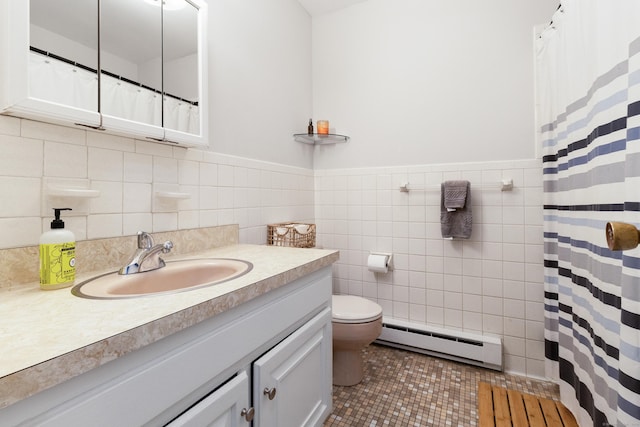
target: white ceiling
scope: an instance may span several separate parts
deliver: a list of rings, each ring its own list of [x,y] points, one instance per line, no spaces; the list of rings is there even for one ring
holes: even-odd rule
[[[305,8],[312,17],[317,16],[331,12],[348,7],[354,4],[362,2],[367,0],[298,0],[301,5]]]

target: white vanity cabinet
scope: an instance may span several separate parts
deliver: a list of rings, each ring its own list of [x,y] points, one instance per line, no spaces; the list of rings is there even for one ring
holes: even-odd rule
[[[116,426],[230,426],[281,427],[320,426],[331,411],[332,348],[331,343],[331,267],[327,266],[251,300],[65,382],[0,410],[0,426]]]
[[[202,0],[143,1],[119,0],[2,0],[0,4],[0,70],[0,113],[67,125],[85,126],[107,132],[142,139],[192,146],[207,146],[207,64],[206,45],[207,3]]]
[[[183,426],[187,427],[210,426],[241,426],[253,421],[253,427],[296,427],[321,425],[331,409],[330,403],[327,399],[327,388],[332,386],[326,382],[331,378],[331,364],[327,362],[331,354],[331,311],[327,308],[261,357],[252,364],[252,382],[244,370],[224,385],[170,423],[171,427]],[[253,406],[249,402],[250,391],[253,396]]]

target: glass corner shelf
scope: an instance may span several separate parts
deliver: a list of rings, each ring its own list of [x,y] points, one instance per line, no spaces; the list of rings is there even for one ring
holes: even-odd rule
[[[349,136],[342,135],[336,134],[316,134],[318,133],[311,134],[303,133],[301,134],[294,134],[295,141],[299,142],[313,145],[328,144],[333,144],[346,142],[349,140]]]

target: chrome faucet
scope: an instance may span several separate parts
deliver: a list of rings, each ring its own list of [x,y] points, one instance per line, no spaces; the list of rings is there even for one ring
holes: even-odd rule
[[[124,267],[119,270],[119,274],[124,275],[138,273],[155,270],[165,266],[165,262],[160,256],[161,253],[169,253],[173,247],[172,241],[167,241],[162,244],[155,245],[151,235],[143,231],[139,231],[137,235],[137,241],[138,247],[136,251]]]

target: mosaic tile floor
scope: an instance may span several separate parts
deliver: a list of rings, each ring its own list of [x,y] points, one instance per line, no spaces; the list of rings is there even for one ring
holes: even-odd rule
[[[449,361],[389,347],[374,344],[364,349],[365,365],[365,377],[360,384],[350,387],[333,386],[333,412],[325,422],[324,427],[344,427],[363,426],[367,427],[400,426],[468,427],[477,425],[477,394],[478,382],[482,381],[542,397],[559,399],[559,390],[556,384],[503,373]]]

